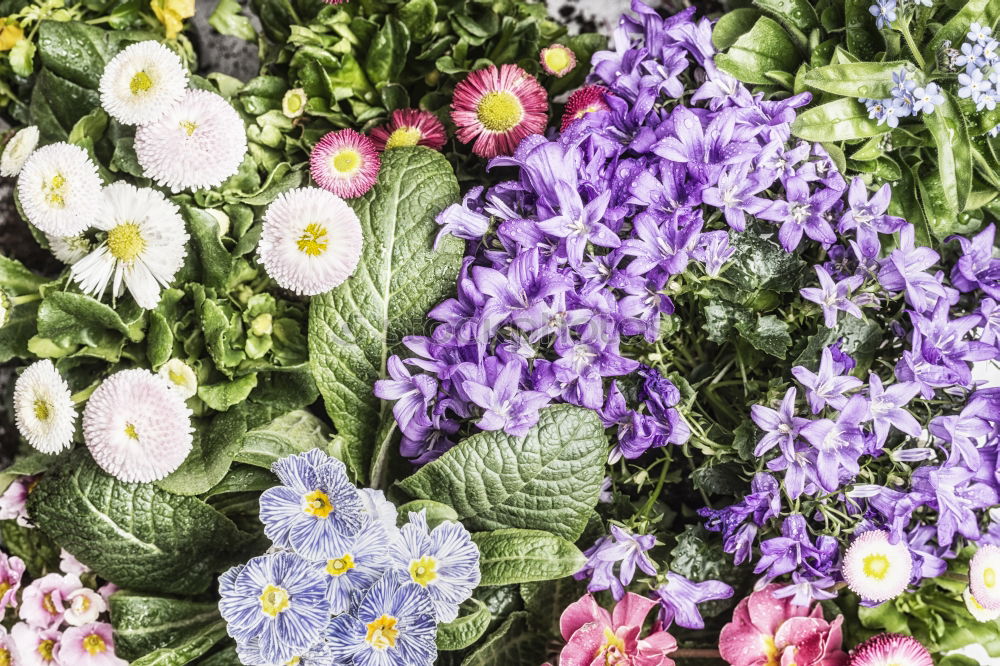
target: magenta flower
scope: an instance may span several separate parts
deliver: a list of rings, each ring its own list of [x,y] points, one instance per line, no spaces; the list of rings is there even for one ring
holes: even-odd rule
[[[907,666],[933,666],[934,660],[924,646],[913,637],[887,633],[876,636],[855,648],[852,652],[850,660],[851,666],[886,666],[892,664],[899,664]]]
[[[65,610],[69,603],[65,600],[73,593],[82,587],[79,577],[73,574],[63,575],[53,573],[35,580],[23,590],[22,602],[19,612],[20,618],[33,627],[43,629],[51,627],[56,629],[62,621]]]
[[[722,629],[719,646],[721,657],[733,666],[765,666],[769,664],[795,664],[799,666],[846,666],[849,658],[842,648],[841,615],[831,622],[825,620],[821,606],[817,605],[810,611],[808,607],[794,605],[789,598],[776,598],[774,593],[782,589],[781,585],[773,584],[754,592],[739,602],[733,614],[733,620]]]
[[[652,633],[643,638],[639,638],[645,617],[656,604],[654,600],[629,592],[615,607],[611,613],[599,606],[589,593],[565,609],[560,619],[561,634],[567,642],[560,654],[559,666],[602,666],[606,664],[616,664],[620,666],[674,666],[674,661],[667,656],[677,648],[676,640],[667,632],[659,629],[659,625],[655,625]]]

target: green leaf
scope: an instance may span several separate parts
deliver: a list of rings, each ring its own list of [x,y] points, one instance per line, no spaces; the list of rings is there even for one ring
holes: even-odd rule
[[[481,432],[462,441],[442,456],[399,483],[403,490],[418,498],[435,500],[453,506],[462,522],[474,530],[493,530],[506,527],[546,530],[570,540],[579,537],[597,500],[607,454],[607,441],[603,426],[593,411],[567,405],[557,405],[542,410],[537,424],[522,438],[498,432]]]
[[[169,594],[196,594],[205,591],[212,583],[217,572],[250,556],[256,546],[253,537],[238,530],[234,523],[198,499],[168,493],[150,484],[120,482],[100,470],[84,451],[77,451],[61,464],[46,474],[29,497],[28,510],[36,524],[58,544],[103,578],[128,589]]]
[[[868,117],[867,108],[856,99],[842,98],[807,110],[797,116],[792,126],[792,132],[800,138],[810,141],[840,141],[871,137],[888,132],[892,129],[885,125],[880,125]]]
[[[131,666],[185,666],[203,655],[227,636],[227,623],[220,619],[214,623],[202,626],[195,633],[181,641],[176,642],[159,649],[131,662]]]
[[[958,48],[968,30],[971,23],[976,22],[988,26],[995,26],[1000,19],[1000,4],[993,0],[968,0],[957,13],[938,30],[928,44],[924,52],[925,58],[932,62],[936,60],[937,56],[946,41],[951,43],[952,48]]]
[[[930,129],[937,149],[936,156],[941,183],[947,203],[955,215],[963,211],[972,185],[972,150],[968,130],[954,97],[944,90],[945,103],[936,107],[935,112],[923,116],[925,125]]]
[[[301,410],[296,410],[279,417],[265,427],[250,430],[243,438],[241,448],[235,457],[236,461],[268,469],[276,461],[287,456],[305,452],[314,448],[329,452],[330,433],[326,424],[311,413]]]
[[[573,575],[585,566],[586,558],[574,544],[549,532],[539,530],[502,529],[489,532],[480,532],[473,534],[473,539],[480,551],[481,586],[494,586],[551,580]]]
[[[452,293],[465,245],[457,238],[445,236],[433,247],[438,227],[433,218],[458,197],[459,189],[452,167],[441,154],[422,147],[385,151],[377,185],[364,196],[350,202],[360,219],[365,240],[361,261],[354,276],[328,293],[312,299],[309,320],[310,364],[327,410],[345,446],[347,462],[357,480],[363,482],[369,478],[368,465],[378,471],[387,448],[386,435],[392,418],[389,405],[372,395],[373,382],[385,376],[387,356],[397,351],[403,337],[422,329],[428,310]]]
[[[761,14],[756,9],[745,7],[736,9],[723,13],[713,28],[712,39],[717,50],[724,51],[732,46],[740,37],[751,30]]]
[[[222,243],[217,219],[210,213],[204,210],[190,206],[184,206],[182,210],[192,236],[193,243],[202,267],[203,281],[206,287],[224,288],[228,277],[233,268],[233,259]]]
[[[57,571],[60,560],[60,549],[45,533],[38,529],[20,525],[14,520],[0,521],[0,534],[6,553],[19,557],[24,561],[27,573],[33,578],[38,578],[47,573]]]
[[[35,274],[19,261],[0,254],[0,287],[9,294],[19,295],[37,292],[42,285],[48,282],[47,278]]]
[[[163,490],[180,495],[197,495],[207,492],[222,480],[228,471],[235,455],[239,450],[247,427],[246,410],[241,408],[216,415],[211,421],[199,423],[195,430],[192,450],[179,468],[165,478],[155,482],[155,485]]]
[[[523,611],[517,611],[508,616],[504,623],[483,642],[480,647],[466,657],[462,662],[462,666],[510,666],[514,664],[532,664],[541,662],[545,655],[545,638],[534,632],[528,621],[529,615]]]
[[[215,30],[222,34],[237,37],[252,42],[256,41],[257,35],[249,18],[242,14],[242,8],[238,0],[220,0],[208,18],[208,22]]]
[[[81,324],[115,331],[124,335],[134,342],[142,341],[144,335],[141,330],[126,323],[117,311],[89,296],[68,292],[59,291],[48,294],[45,300],[46,304],[61,311]]]
[[[568,605],[578,600],[586,591],[586,583],[569,577],[565,577],[560,579],[520,584],[519,591],[524,603],[525,610],[531,614],[532,625],[545,632],[551,637],[559,636],[560,632],[559,623],[563,611]]]
[[[744,82],[754,84],[770,84],[774,82],[765,75],[772,70],[794,72],[802,61],[798,52],[785,30],[775,21],[767,17],[760,17],[749,32],[739,37],[727,52],[716,55],[715,61],[720,68]]]
[[[436,642],[438,650],[446,651],[459,650],[467,648],[480,638],[486,631],[492,618],[489,608],[479,600],[469,599],[460,607],[460,616],[450,623],[440,624],[437,628]]]
[[[883,98],[888,97],[893,86],[892,75],[908,65],[908,61],[892,61],[883,63],[861,62],[823,66],[810,70],[804,78],[806,84],[816,89],[846,97],[865,98]]]
[[[416,41],[421,42],[431,35],[438,12],[437,3],[433,0],[409,0],[398,8],[398,17],[406,27],[411,37]]]
[[[432,528],[441,523],[447,521],[459,521],[458,515],[453,508],[445,504],[429,500],[414,500],[398,507],[398,519],[401,525],[408,521],[408,514],[411,512],[425,511],[428,524]]]
[[[778,243],[757,233],[745,233],[736,235],[732,243],[736,251],[732,257],[730,267],[724,276],[740,289],[749,292],[758,292],[766,290],[781,292],[793,292],[797,290],[806,264],[795,255],[785,252]]]
[[[73,127],[68,138],[69,142],[79,145],[85,145],[85,142],[89,140],[92,144],[97,142],[104,134],[108,125],[109,117],[105,111],[101,108],[96,108],[79,120]]]
[[[204,401],[210,408],[220,412],[228,410],[233,406],[245,401],[252,391],[257,386],[258,378],[257,373],[252,373],[232,381],[200,386],[198,388],[198,397]]]
[[[232,493],[251,492],[260,492],[278,484],[276,476],[269,471],[256,466],[241,464],[234,464],[219,483],[201,496],[204,500],[214,496]]]
[[[753,0],[754,5],[767,12],[783,23],[789,24],[802,31],[807,32],[820,26],[819,18],[811,3],[806,0]]]
[[[755,348],[777,358],[784,359],[788,348],[792,345],[788,324],[773,315],[758,316],[757,322],[744,321],[738,322],[735,326],[745,340]]]
[[[877,28],[869,9],[872,4],[869,0],[845,0],[844,5],[845,18],[844,23],[847,48],[853,60],[872,60],[878,52],[886,50],[884,40]],[[838,48],[838,53],[843,50]]]
[[[393,17],[389,16],[373,40],[366,54],[364,70],[369,80],[377,87],[383,84],[398,81],[401,73],[406,63],[410,44],[410,36],[406,25]]]
[[[118,49],[110,41],[110,32],[83,23],[46,20],[39,23],[38,40],[38,51],[44,66],[59,76],[85,88],[96,90],[105,67]]]
[[[36,47],[33,41],[29,39],[22,39],[16,43],[9,53],[9,60],[12,71],[19,76],[26,78],[32,75],[34,68],[34,56],[36,52]]]
[[[109,599],[109,608],[114,629],[116,655],[130,661],[196,633],[199,628],[220,620],[216,602],[200,602],[119,591]]]

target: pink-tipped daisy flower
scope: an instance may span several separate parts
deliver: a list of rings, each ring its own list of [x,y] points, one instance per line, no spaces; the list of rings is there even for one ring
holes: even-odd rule
[[[850,666],[933,666],[934,661],[926,648],[917,640],[908,636],[887,633],[876,636],[855,648],[850,655]]]
[[[70,595],[81,588],[82,584],[78,576],[71,574],[64,575],[52,573],[35,580],[24,589],[19,614],[20,618],[32,626],[39,628],[57,627],[63,620],[64,612],[69,604],[67,600]]]
[[[591,113],[610,110],[605,97],[609,93],[605,87],[597,85],[589,85],[576,90],[567,101],[561,121],[561,131],[565,131],[572,123]]]
[[[60,642],[60,658],[62,663],[77,666],[128,666],[128,662],[115,655],[114,645],[111,625],[106,623],[92,623],[78,627],[71,627],[64,632]]]
[[[842,574],[849,588],[866,601],[880,603],[894,598],[902,593],[909,583],[912,572],[912,556],[905,542],[901,541],[894,544],[890,542],[889,533],[881,530],[869,530],[856,537],[845,553],[842,569]]]
[[[149,482],[163,478],[180,466],[192,448],[193,441],[191,413],[180,394],[158,375],[143,369],[131,369],[118,372],[105,379],[88,400],[83,417],[84,439],[96,463],[109,474],[121,480],[131,482]]]
[[[472,72],[454,88],[451,117],[458,129],[457,137],[463,144],[475,140],[472,151],[481,157],[492,158],[501,155],[511,155],[522,139],[530,135],[543,133],[547,122],[547,97],[544,89],[535,78],[517,65],[507,64],[500,67],[492,66]]]
[[[370,138],[351,129],[346,129],[326,134],[314,147],[310,156],[310,170],[313,180],[322,188],[340,197],[347,198],[359,197],[369,191],[376,182],[380,166],[380,160],[374,143]]]
[[[969,570],[970,586],[973,597],[985,610],[996,611],[1000,610],[1000,547],[992,545],[984,545],[979,548],[971,560]]]
[[[574,52],[569,48],[561,44],[555,43],[541,50],[539,58],[541,66],[545,72],[555,77],[560,78],[570,73],[575,67],[577,63]]]
[[[382,151],[394,148],[421,145],[438,151],[445,145],[447,138],[445,128],[435,115],[429,112],[416,109],[401,109],[392,112],[389,123],[372,129],[370,135],[377,150]]]

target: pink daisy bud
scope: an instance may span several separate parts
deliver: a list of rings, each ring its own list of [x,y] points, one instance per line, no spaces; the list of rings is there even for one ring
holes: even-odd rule
[[[992,545],[984,545],[979,548],[971,560],[969,570],[970,586],[973,597],[984,608],[991,611],[1000,610],[1000,547]]]
[[[84,439],[94,459],[103,470],[121,480],[131,482],[149,482],[163,478],[178,468],[190,452],[193,442],[191,413],[180,394],[172,389],[164,379],[144,369],[132,369],[118,372],[105,379],[88,400],[83,417]]]
[[[389,123],[372,129],[370,135],[374,144],[379,151],[400,147],[421,145],[436,150],[440,150],[446,142],[447,138],[445,128],[435,115],[429,112],[416,109],[400,109],[393,112]]]
[[[576,90],[567,101],[561,123],[561,131],[565,131],[572,123],[590,113],[609,110],[609,107],[605,100],[608,91],[605,87],[597,85],[589,85]]]
[[[457,138],[463,144],[475,140],[472,151],[477,155],[487,158],[512,154],[522,139],[529,135],[543,133],[547,122],[547,97],[544,89],[535,78],[517,65],[507,64],[500,67],[493,66],[472,72],[456,86],[453,97],[451,117],[458,129]]]
[[[327,133],[314,147],[310,156],[310,170],[313,180],[322,188],[344,198],[354,198],[363,195],[375,184],[380,166],[380,160],[374,144],[370,138],[351,129]]]
[[[570,73],[575,67],[577,63],[574,52],[569,48],[561,44],[557,43],[545,48],[540,51],[540,62],[545,72],[555,77],[560,78]]]
[[[876,636],[855,648],[851,653],[849,666],[933,666],[934,662],[926,648],[917,640],[908,636],[887,633]]]
[[[128,666],[128,662],[115,655],[111,625],[104,623],[93,623],[78,627],[72,627],[66,630],[60,641],[60,659],[62,663],[77,666]]]

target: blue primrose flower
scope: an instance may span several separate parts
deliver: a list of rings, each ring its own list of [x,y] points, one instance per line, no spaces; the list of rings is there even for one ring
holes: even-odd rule
[[[409,513],[409,523],[401,527],[400,534],[390,551],[391,565],[400,583],[412,582],[427,590],[433,604],[433,612],[439,622],[450,622],[457,617],[460,604],[471,596],[473,590],[480,582],[479,558],[480,554],[469,533],[459,522],[445,522],[430,530],[427,523],[426,512],[422,511]]]
[[[330,604],[327,598],[327,582],[315,565],[293,553],[285,551],[254,558],[244,565],[234,567],[220,576],[220,613],[226,621],[229,635],[256,655],[266,664],[282,663],[308,650],[315,645],[329,622]]]
[[[358,666],[430,666],[436,658],[436,624],[433,605],[428,590],[416,583],[402,583],[388,574],[375,583],[367,592],[354,613],[339,615],[332,620],[325,635],[329,652],[337,664],[352,664]]]
[[[357,490],[347,477],[344,464],[317,449],[284,458],[274,463],[271,468],[283,484],[264,491],[260,499],[260,518],[264,525],[266,536],[277,546],[290,548],[309,560],[324,560],[337,555],[338,539],[352,536],[360,530],[367,514],[364,503]]]
[[[353,600],[352,595],[358,595],[366,590],[380,578],[390,566],[388,551],[391,543],[398,533],[390,535],[384,524],[375,520],[366,524],[359,533],[351,537],[338,538],[336,548],[325,561],[318,562],[317,565],[328,583],[327,596],[331,606],[331,612],[336,614],[348,612],[351,608]]]

